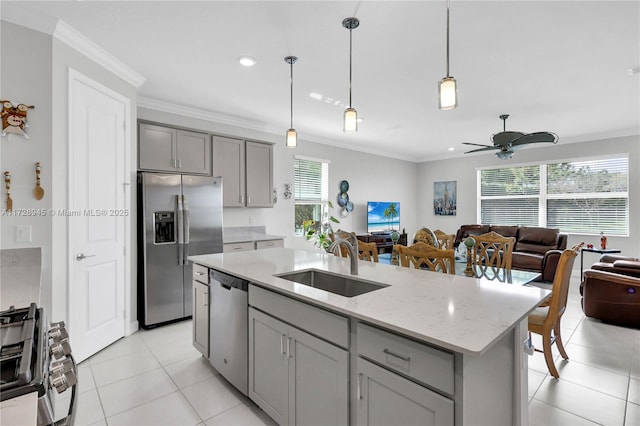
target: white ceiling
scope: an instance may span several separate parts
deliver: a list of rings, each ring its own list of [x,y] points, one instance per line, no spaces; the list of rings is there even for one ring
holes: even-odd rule
[[[141,98],[168,102],[226,116],[283,136],[289,125],[289,67],[282,58],[291,54],[300,58],[294,69],[294,124],[300,139],[340,146],[415,161],[461,156],[469,148],[460,142],[489,143],[490,135],[503,129],[498,115],[508,112],[507,130],[530,132],[546,130],[559,134],[561,144],[611,137],[640,134],[640,73],[629,75],[627,69],[640,67],[640,1],[451,1],[451,74],[458,80],[459,108],[448,112],[437,109],[437,83],[445,74],[446,1],[137,1],[71,1],[15,2],[2,0],[2,13],[24,13],[61,19],[147,79],[138,92]],[[349,32],[340,25],[344,17],[358,16],[361,26],[353,32],[353,106],[364,119],[357,134],[342,133],[342,113],[348,100]],[[244,68],[236,61],[240,55],[251,55],[259,61],[253,68]],[[313,99],[309,93],[322,94],[323,100]]]

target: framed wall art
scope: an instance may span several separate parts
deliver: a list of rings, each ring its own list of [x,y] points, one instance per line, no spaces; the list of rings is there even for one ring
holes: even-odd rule
[[[442,182],[434,182],[434,215],[451,216],[456,216],[457,200],[457,196],[456,181],[446,181]]]

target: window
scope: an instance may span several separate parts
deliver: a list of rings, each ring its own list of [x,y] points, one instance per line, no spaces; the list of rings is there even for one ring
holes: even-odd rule
[[[628,202],[628,156],[579,160],[517,167],[478,170],[480,186],[479,207],[481,223],[489,224],[539,226],[558,228],[563,232],[582,234],[596,234],[603,232],[608,235],[628,235],[629,225]]]
[[[320,226],[328,198],[328,172],[329,160],[312,159],[296,156],[294,160],[294,183],[295,205],[295,235],[303,235],[303,222],[306,220],[314,220]]]

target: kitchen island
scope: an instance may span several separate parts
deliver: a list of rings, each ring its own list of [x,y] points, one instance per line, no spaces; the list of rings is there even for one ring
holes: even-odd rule
[[[376,423],[375,415],[401,416],[405,411],[419,413],[416,404],[434,414],[429,421],[425,416],[423,424],[527,424],[527,359],[523,348],[527,337],[527,315],[550,293],[543,289],[499,283],[487,283],[477,279],[360,261],[358,279],[383,284],[383,288],[353,297],[345,297],[275,276],[292,271],[313,269],[349,276],[349,260],[311,251],[276,248],[261,251],[193,256],[189,258],[193,262],[249,281],[249,345],[250,397],[280,423],[296,423],[301,414],[296,409],[302,384],[294,379],[286,410],[269,411],[275,405],[252,394],[262,378],[259,361],[264,362],[259,350],[262,337],[256,333],[266,324],[275,327],[282,323],[288,327],[286,331],[275,333],[283,357],[290,360],[304,351],[294,349],[301,331],[318,341],[307,346],[327,345],[346,356],[346,362],[335,363],[346,375],[342,391],[333,392],[332,396],[343,395],[349,424]],[[388,406],[375,410],[368,403],[381,405],[376,396],[382,397]],[[329,424],[329,417],[344,409],[324,410]],[[376,355],[377,345],[383,355]]]

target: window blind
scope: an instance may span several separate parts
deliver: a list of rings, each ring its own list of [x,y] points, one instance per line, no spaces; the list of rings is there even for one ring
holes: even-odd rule
[[[328,162],[323,160],[314,160],[294,158],[294,191],[295,199],[297,203],[303,202],[316,203],[328,200]]]
[[[478,174],[480,186],[479,202],[481,223],[489,224],[538,226],[558,228],[563,232],[582,234],[597,234],[601,232],[610,235],[629,235],[628,170],[628,155],[619,155],[614,157],[585,159],[519,167],[480,170]]]

